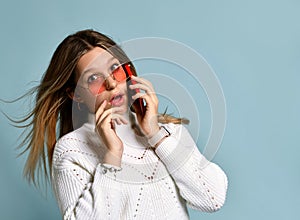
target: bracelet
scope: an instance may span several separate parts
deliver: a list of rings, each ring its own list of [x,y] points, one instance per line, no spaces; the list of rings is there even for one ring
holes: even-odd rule
[[[102,164],[102,162],[100,166],[102,167],[102,173],[105,174],[108,172],[106,171],[117,173],[115,172],[120,171],[123,169],[121,168],[113,165],[107,164]]]
[[[170,136],[171,134],[164,126],[160,126],[160,129],[159,130],[155,135],[148,139],[148,144],[149,142],[150,146],[154,147],[162,138]]]

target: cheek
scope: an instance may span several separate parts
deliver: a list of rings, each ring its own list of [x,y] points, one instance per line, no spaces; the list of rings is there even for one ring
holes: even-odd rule
[[[126,81],[122,81],[124,82],[119,82],[118,85],[118,89],[123,92],[127,94],[127,88]]]
[[[104,100],[110,101],[108,100],[109,98],[109,96],[105,94],[102,94],[98,96],[97,97],[92,104],[93,112],[97,112],[95,111],[100,107]],[[109,108],[108,104],[105,109],[108,109]]]
[[[95,113],[96,111],[96,109],[98,109],[103,101],[108,98],[105,95],[104,93],[102,96],[102,94],[96,97],[90,94],[86,93],[82,96],[83,99],[85,104],[91,113]]]

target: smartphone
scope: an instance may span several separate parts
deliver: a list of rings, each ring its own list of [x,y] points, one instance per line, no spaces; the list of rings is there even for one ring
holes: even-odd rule
[[[132,73],[130,65],[130,64],[125,63],[127,64],[123,64],[123,68],[126,74],[126,80],[128,95],[128,105],[132,111],[133,110],[136,114],[144,115],[146,111],[146,107],[142,98],[139,98],[135,100],[132,99],[132,96],[141,91],[139,90],[141,89],[135,89],[133,90],[129,88],[129,85],[135,84],[136,83],[132,78],[133,73]]]

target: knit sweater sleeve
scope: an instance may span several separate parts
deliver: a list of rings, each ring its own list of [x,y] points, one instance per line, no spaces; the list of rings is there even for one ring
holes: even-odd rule
[[[206,212],[213,212],[219,210],[223,205],[225,201],[228,183],[226,175],[220,167],[214,163],[208,161],[199,151],[192,137],[184,126],[171,124],[168,128],[173,130],[172,135],[164,140],[156,149],[157,154],[166,166],[169,172],[175,181],[181,195],[185,199],[188,206],[194,209]]]
[[[56,145],[55,153],[53,158],[52,169],[52,183],[59,207],[65,220],[73,220],[100,219],[118,219],[119,217],[121,191],[120,184],[114,178],[114,174],[109,172],[105,174],[102,173],[101,164],[99,163],[96,168],[89,162],[94,159],[98,159],[96,155],[79,150],[78,146],[84,144],[74,140],[70,140],[68,141],[59,141]]]

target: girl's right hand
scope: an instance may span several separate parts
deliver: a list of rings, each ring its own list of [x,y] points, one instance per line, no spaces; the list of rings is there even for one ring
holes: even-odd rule
[[[117,165],[116,163],[119,163],[123,152],[123,144],[121,140],[117,135],[115,129],[115,123],[119,124],[123,123],[126,124],[128,123],[126,119],[120,114],[118,114],[118,111],[120,107],[115,107],[104,110],[107,105],[107,99],[106,101],[105,99],[96,112],[96,128],[98,132],[104,143],[108,149],[107,155],[105,156],[105,160],[109,160],[104,162],[107,163],[113,163]],[[119,161],[119,162],[113,162],[111,161]]]

